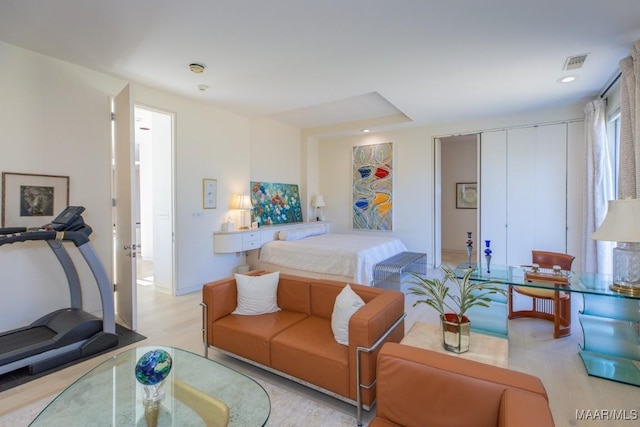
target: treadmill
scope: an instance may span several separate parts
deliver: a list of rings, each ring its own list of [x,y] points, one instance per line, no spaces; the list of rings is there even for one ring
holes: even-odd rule
[[[89,237],[92,232],[91,226],[85,224],[81,215],[85,208],[80,206],[69,206],[49,224],[34,229],[16,227],[8,228],[0,228],[0,246],[14,243],[30,241],[42,241],[47,243],[61,264],[68,282],[70,293],[70,306],[45,315],[28,326],[0,333],[0,375],[27,366],[30,374],[39,373],[71,361],[106,350],[118,344],[118,337],[115,331],[115,317],[114,298],[110,282],[102,264],[90,244]],[[72,242],[81,254],[88,265],[96,281],[100,293],[102,308],[102,319],[82,310],[81,283],[75,266],[63,242]]]

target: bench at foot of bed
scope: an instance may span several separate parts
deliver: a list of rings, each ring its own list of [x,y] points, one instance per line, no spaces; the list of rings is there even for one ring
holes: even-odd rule
[[[401,290],[402,274],[413,272],[426,275],[427,263],[426,253],[406,252],[401,252],[375,265],[373,276],[373,286],[389,290]]]

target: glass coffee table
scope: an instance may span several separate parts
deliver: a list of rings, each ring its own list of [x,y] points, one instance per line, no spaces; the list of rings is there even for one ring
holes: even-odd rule
[[[147,427],[143,402],[145,388],[135,379],[134,370],[137,362],[147,351],[159,349],[167,351],[172,359],[172,368],[163,386],[165,395],[157,412],[157,426],[240,426],[244,427],[265,425],[270,414],[270,399],[265,390],[254,380],[234,370],[194,353],[171,347],[156,346],[133,348],[117,355],[95,367],[60,393],[34,420],[30,426],[140,426]],[[213,414],[228,410],[228,421],[211,418]]]

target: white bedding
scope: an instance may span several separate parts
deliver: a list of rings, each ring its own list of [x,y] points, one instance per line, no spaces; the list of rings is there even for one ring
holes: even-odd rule
[[[278,240],[264,244],[260,250],[259,261],[265,262],[299,270],[340,275],[351,277],[354,283],[371,285],[373,278],[373,267],[379,262],[407,249],[399,239],[386,236],[356,235],[346,234],[329,234],[320,235],[307,237],[299,240],[284,241]]]

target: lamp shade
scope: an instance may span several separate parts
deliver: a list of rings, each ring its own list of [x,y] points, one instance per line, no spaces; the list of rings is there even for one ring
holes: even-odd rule
[[[608,210],[605,219],[598,229],[590,237],[595,240],[599,240],[619,242],[636,243],[640,242],[640,199],[622,199],[620,200],[612,200],[608,201]]]
[[[318,208],[325,207],[326,205],[325,203],[322,195],[317,195],[315,198],[314,207]]]
[[[250,210],[252,209],[252,205],[251,200],[249,195],[245,194],[244,193],[241,197],[240,209],[246,210]]]
[[[249,195],[243,194],[239,194],[235,197],[232,209],[247,210],[251,210],[252,208],[251,200]]]

